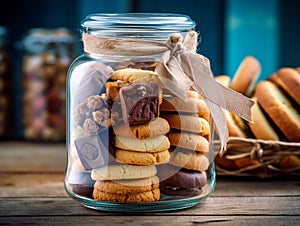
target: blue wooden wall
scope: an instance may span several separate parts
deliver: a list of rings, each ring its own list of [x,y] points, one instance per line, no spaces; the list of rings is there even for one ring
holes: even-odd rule
[[[200,33],[202,40],[199,46],[199,52],[209,57],[214,74],[228,74],[232,76],[244,56],[251,53],[261,61],[263,67],[262,78],[264,78],[281,66],[299,66],[300,45],[298,39],[300,31],[299,26],[300,17],[299,13],[300,1],[294,0],[209,0],[96,0],[53,0],[49,1],[33,0],[20,1],[16,0],[1,0],[0,11],[0,25],[7,26],[10,32],[12,51],[16,41],[21,39],[23,34],[32,27],[58,27],[65,26],[77,32],[80,27],[80,21],[90,13],[103,12],[167,12],[187,14],[197,23],[197,29]]]

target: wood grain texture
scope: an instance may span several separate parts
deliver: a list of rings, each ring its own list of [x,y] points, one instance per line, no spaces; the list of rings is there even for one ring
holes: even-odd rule
[[[77,225],[81,224],[88,225],[132,225],[195,225],[199,224],[218,225],[297,225],[300,219],[300,181],[296,178],[285,178],[269,180],[263,180],[244,178],[231,178],[217,177],[217,185],[212,195],[193,208],[178,211],[157,213],[139,213],[131,214],[96,211],[87,208],[67,196],[64,187],[65,152],[64,144],[46,145],[24,143],[0,143],[0,225],[14,224],[55,225],[68,224]]]

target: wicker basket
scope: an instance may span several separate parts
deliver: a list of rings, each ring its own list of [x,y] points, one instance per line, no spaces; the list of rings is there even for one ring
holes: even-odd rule
[[[220,147],[220,142],[215,140],[214,144],[215,148],[215,153],[219,159],[227,161],[230,163],[230,161],[235,162],[241,159],[248,159],[256,164],[249,164],[243,168],[239,167],[230,169],[223,166],[223,164],[219,164],[218,161],[215,161],[216,165],[216,171],[218,175],[239,176],[252,176],[262,178],[266,178],[278,176],[286,174],[293,175],[300,175],[300,166],[295,167],[286,169],[280,167],[279,163],[285,156],[295,155],[300,158],[300,143],[285,142],[279,141],[270,141],[254,139],[250,139],[230,137],[227,146],[227,150],[221,157],[219,153]]]

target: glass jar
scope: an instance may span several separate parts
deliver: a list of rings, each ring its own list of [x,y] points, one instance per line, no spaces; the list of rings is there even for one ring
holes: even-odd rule
[[[171,93],[173,82],[170,87],[161,85],[158,72],[156,70],[162,54],[146,46],[153,42],[159,45],[166,42],[171,34],[178,33],[184,37],[195,27],[195,23],[188,16],[175,14],[146,14],[132,13],[130,14],[91,14],[82,21],[82,31],[85,52],[73,62],[68,72],[67,91],[67,165],[65,177],[65,187],[69,196],[89,208],[107,211],[130,212],[150,212],[182,209],[194,206],[211,193],[215,185],[215,171],[213,161],[212,123],[210,119],[210,113],[202,97],[195,91],[190,90],[186,92],[187,100]],[[115,52],[120,40],[129,43],[130,53],[126,49]],[[145,41],[147,52],[133,40]],[[179,82],[175,86],[186,85]]]
[[[12,103],[12,76],[11,63],[11,59],[8,53],[7,46],[7,30],[4,26],[0,26],[0,139],[8,139],[12,138],[13,134]]]
[[[22,97],[23,115],[23,135],[25,140],[36,141],[56,141],[60,142],[65,141],[66,127],[66,87],[66,83],[67,71],[71,63],[75,57],[75,37],[67,28],[48,29],[36,28],[30,30],[23,40],[23,44],[25,52],[23,59],[22,69],[23,79],[23,93]]]

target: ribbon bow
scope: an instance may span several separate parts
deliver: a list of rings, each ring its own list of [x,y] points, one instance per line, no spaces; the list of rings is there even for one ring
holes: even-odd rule
[[[221,152],[226,149],[226,145],[228,138],[228,131],[224,114],[222,108],[227,110],[235,114],[248,121],[252,121],[251,116],[251,107],[254,103],[252,100],[235,91],[224,86],[217,82],[214,78],[210,68],[210,63],[208,59],[202,55],[196,53],[197,39],[197,33],[194,31],[189,31],[184,41],[181,35],[176,33],[172,34],[166,42],[140,39],[110,38],[95,36],[84,33],[82,35],[85,52],[91,53],[112,55],[135,56],[162,54],[161,58],[156,67],[156,71],[159,76],[159,80],[164,87],[177,96],[185,99],[188,90],[193,89],[202,95],[210,110],[214,124],[219,135],[221,146]]]

